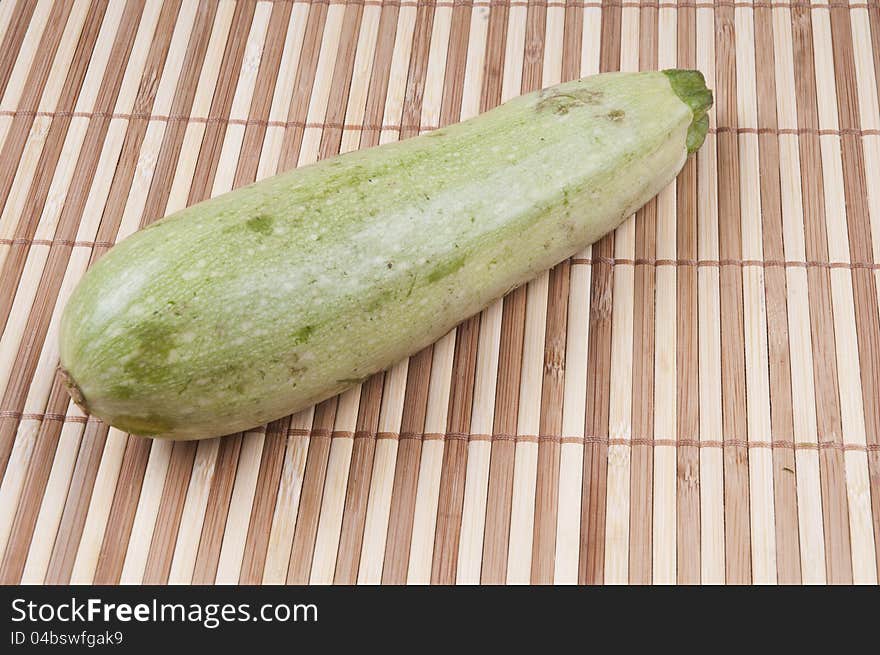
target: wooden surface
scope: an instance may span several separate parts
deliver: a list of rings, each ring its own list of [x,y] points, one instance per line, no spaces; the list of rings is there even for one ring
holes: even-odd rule
[[[526,2],[79,0],[0,0],[0,582],[55,583],[355,583],[877,583],[880,541],[880,3],[871,2]],[[498,302],[427,349],[337,398],[253,432],[194,443],[155,442],[125,435],[81,414],[70,401],[56,372],[58,316],[76,281],[113,243],[170,211],[284,169],[345,151],[403,138],[474,115],[522,92],[600,71],[676,67],[699,67],[716,93],[710,134],[676,181],[617,232]]]

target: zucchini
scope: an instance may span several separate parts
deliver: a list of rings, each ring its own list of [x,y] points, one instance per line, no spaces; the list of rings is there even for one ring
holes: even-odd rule
[[[292,413],[331,396],[429,344],[500,296],[603,236],[673,180],[687,158],[704,140],[712,97],[698,71],[670,70],[660,72],[600,74],[516,98],[476,118],[401,142],[346,154],[274,176],[179,211],[122,241],[88,271],[74,291],[63,314],[60,335],[61,364],[71,396],[86,411],[129,433],[179,439],[203,438],[244,430]]]

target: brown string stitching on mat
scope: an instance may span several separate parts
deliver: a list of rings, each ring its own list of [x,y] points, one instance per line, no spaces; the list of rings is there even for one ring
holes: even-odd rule
[[[721,126],[709,129],[710,133],[762,134],[791,135],[802,135],[807,134],[823,136],[836,136],[845,135],[868,136],[875,136],[880,135],[880,130],[876,129],[866,129],[862,130],[853,128],[831,129],[799,128],[776,128],[762,127],[758,128],[727,126]]]
[[[300,436],[323,437],[332,436],[332,430],[325,428],[306,429],[298,428],[289,428],[288,433],[289,436]]]
[[[480,441],[484,442],[505,441],[520,443],[537,443],[541,442],[587,444],[614,446],[643,446],[692,447],[700,449],[715,448],[824,450],[836,450],[862,452],[880,452],[880,444],[849,444],[825,441],[817,442],[797,442],[790,440],[762,441],[749,441],[744,439],[712,440],[657,438],[611,438],[603,436],[518,435],[512,434],[471,434],[459,432],[442,433],[384,432],[336,430],[321,428],[316,429],[290,428],[287,436],[346,438],[351,439],[392,439],[397,440],[414,439],[426,441],[444,440],[449,441]],[[56,413],[19,412],[4,410],[0,412],[0,419],[9,418],[20,420],[55,421],[74,423],[101,422],[93,416],[72,416]],[[257,432],[263,428],[254,428]]]
[[[873,6],[868,3],[851,4],[840,2],[819,3],[799,2],[740,2],[720,0],[719,2],[640,2],[607,0],[603,3],[594,1],[574,1],[567,3],[560,0],[532,0],[528,2],[521,0],[439,0],[435,2],[428,0],[387,0],[383,2],[379,0],[272,0],[276,2],[286,2],[294,4],[325,5],[345,4],[371,6],[416,7],[422,6],[449,7],[469,6],[474,7],[492,7],[496,6],[519,7],[533,6],[562,8],[569,6],[592,8],[618,7],[663,9],[692,8],[713,9],[719,7],[750,8],[796,8],[829,9],[839,8],[854,9],[864,9]]]
[[[362,124],[325,122],[288,121],[197,116],[112,112],[43,111],[31,110],[0,110],[0,116],[19,116],[54,118],[67,118],[141,120],[164,122],[186,122],[200,124],[224,124],[228,125],[310,129],[339,129],[353,131],[433,131],[440,128],[435,125],[381,124]],[[801,135],[839,136],[843,135],[868,136],[880,136],[880,129],[861,129],[849,128],[835,129],[751,127],[720,126],[708,128],[710,133]]]
[[[85,247],[89,248],[96,247],[105,247],[109,248],[115,245],[115,242],[107,241],[87,241],[79,240],[75,241],[66,239],[49,239],[5,238],[0,240],[0,245],[34,245],[51,246],[55,245],[77,247]]]
[[[412,433],[407,433],[399,436],[398,439],[399,441],[412,440],[416,440],[420,441],[423,439],[423,435]]]
[[[69,416],[64,414],[54,413],[21,412],[6,410],[0,411],[0,419],[10,418],[17,420],[58,421],[75,423],[100,422],[100,419],[90,416],[77,416],[79,415]]]
[[[111,112],[88,112],[78,111],[10,110],[0,110],[0,116],[9,116],[14,117],[18,115],[30,117],[57,118],[82,118],[89,119],[93,118],[135,120],[145,120],[170,123],[175,122],[185,122],[211,124],[239,125],[244,126],[299,127],[359,129],[379,129],[383,126],[362,126],[327,122],[329,123],[294,121],[283,121],[259,119],[240,119],[218,116],[214,117],[192,116],[181,114],[162,114]],[[397,129],[399,126],[385,126],[385,129]],[[414,129],[420,129],[418,125]]]
[[[542,442],[634,446],[643,446],[692,447],[700,449],[738,447],[750,449],[781,449],[818,450],[833,449],[847,451],[869,452],[880,451],[880,444],[845,444],[837,442],[797,442],[790,440],[762,441],[750,441],[742,439],[720,440],[712,440],[657,438],[612,438],[601,436],[589,436],[585,437],[549,435],[481,434],[470,434],[459,432],[444,433],[388,432],[370,432],[332,431],[325,429],[311,431],[307,429],[291,429],[288,434],[302,436],[331,436],[335,438],[368,438],[401,440],[412,439],[427,441],[447,440],[478,441],[486,442],[505,441],[520,443],[537,443]]]
[[[570,260],[573,265],[593,265],[602,264],[610,266],[694,267],[722,267],[731,266],[743,268],[759,267],[764,268],[798,268],[857,269],[880,270],[880,264],[869,262],[834,262],[774,260],[704,260],[682,259],[677,260],[641,258],[635,259],[600,257],[587,258],[574,258]]]
[[[438,126],[403,125],[391,124],[354,124],[331,122],[286,121],[263,119],[241,119],[218,116],[210,117],[179,114],[162,114],[111,112],[88,112],[63,110],[57,111],[6,109],[0,111],[0,116],[19,116],[50,118],[81,118],[90,119],[94,118],[132,120],[144,120],[169,123],[178,122],[186,122],[200,124],[216,124],[288,128],[292,127],[301,128],[361,130],[432,130],[438,129]]]

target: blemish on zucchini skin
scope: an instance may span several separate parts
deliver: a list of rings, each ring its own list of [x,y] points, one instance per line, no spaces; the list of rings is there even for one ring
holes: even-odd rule
[[[459,255],[459,256],[444,262],[436,266],[427,274],[427,283],[434,283],[454,273],[464,266],[466,259],[466,255]]]
[[[292,335],[294,345],[299,345],[308,342],[315,330],[315,326],[311,325],[307,325],[295,331]]]
[[[248,229],[263,236],[267,236],[272,233],[275,219],[273,217],[266,214],[262,214],[251,218],[245,223]]]
[[[162,417],[150,413],[149,415],[142,417],[130,415],[122,415],[114,418],[110,423],[115,427],[126,432],[139,436],[149,436],[163,433],[168,431],[175,427],[173,423]]]
[[[572,94],[581,99],[584,104],[588,104],[595,105],[601,103],[604,95],[602,91],[594,89],[576,89],[572,91]]]
[[[590,89],[577,89],[564,92],[553,92],[543,97],[535,106],[535,111],[540,112],[552,111],[555,115],[565,115],[572,109],[579,106],[596,105],[601,103],[603,95],[601,91]]]
[[[410,278],[410,282],[405,295],[406,299],[410,298],[416,285],[418,279],[416,275],[411,274]]]
[[[174,316],[179,318],[182,314],[181,308],[178,308],[175,301],[169,300],[167,304],[168,309]]]
[[[606,117],[613,122],[620,122],[624,119],[625,115],[624,111],[620,109],[613,109],[607,113]]]
[[[166,363],[170,352],[176,345],[174,338],[176,331],[174,327],[160,320],[152,320],[148,319],[133,326],[132,333],[137,343],[136,353],[124,365],[125,372],[136,383],[154,384],[163,381],[168,373]]]
[[[369,320],[373,320],[372,314],[378,311],[382,306],[387,304],[389,300],[393,297],[393,293],[381,293],[375,296],[365,307],[364,311],[369,316]]]
[[[353,386],[362,382],[368,378],[344,378],[336,380],[337,384],[349,386]]]

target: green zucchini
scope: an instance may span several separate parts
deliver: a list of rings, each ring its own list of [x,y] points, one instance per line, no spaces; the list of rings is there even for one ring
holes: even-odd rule
[[[603,236],[668,184],[705,137],[712,97],[698,71],[672,70],[659,72],[600,74],[516,98],[476,118],[401,142],[349,153],[266,179],[177,212],[122,241],[88,271],[72,294],[63,314],[60,335],[61,365],[72,397],[85,410],[129,433],[179,439],[205,438],[248,429],[299,410],[335,394],[429,344],[500,296]]]

